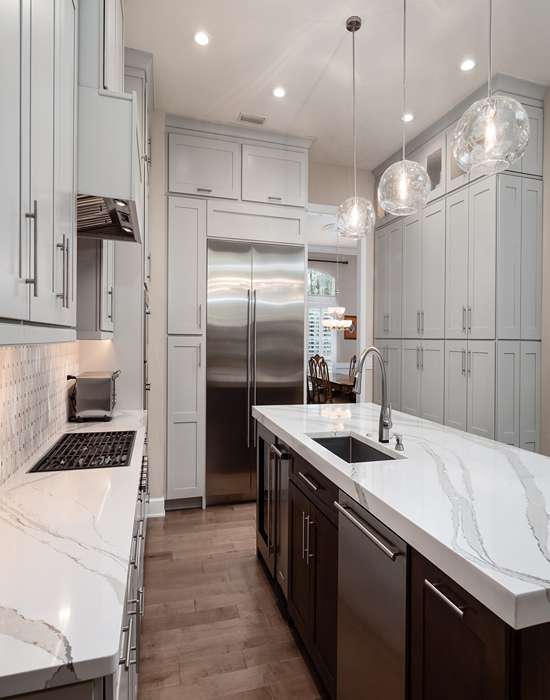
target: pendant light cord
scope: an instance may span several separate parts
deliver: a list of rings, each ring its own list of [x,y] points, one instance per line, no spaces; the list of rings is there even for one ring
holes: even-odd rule
[[[356,70],[355,63],[356,65],[355,46],[355,29],[352,33],[352,91],[353,95],[352,100],[353,124],[353,159],[354,181],[354,199],[357,200],[357,140],[356,117]]]
[[[489,65],[489,75],[487,81],[487,97],[491,97],[491,80],[493,76],[493,0],[489,0]]]
[[[402,114],[401,116],[403,124],[402,129],[402,160],[405,161],[406,145],[405,131],[406,127],[403,118],[406,113],[407,92],[406,88],[407,72],[406,74],[407,52],[407,36],[406,27],[407,29],[406,18],[407,8],[406,6],[407,0],[403,0],[403,53],[402,57],[403,67],[402,90]]]

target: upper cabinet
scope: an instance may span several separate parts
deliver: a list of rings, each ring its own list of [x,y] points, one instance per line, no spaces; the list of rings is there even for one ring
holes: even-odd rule
[[[191,135],[170,134],[169,139],[170,156],[169,161],[169,191],[177,193],[236,199],[240,199],[241,145],[237,142]]]
[[[124,11],[123,0],[103,0],[103,39],[102,84],[103,89],[115,92],[124,92]]]
[[[509,169],[510,171],[517,172],[528,175],[542,176],[543,172],[543,108],[527,105],[523,105],[529,117],[530,131],[529,142],[525,153],[522,158],[518,159]]]
[[[446,134],[442,132],[432,139],[421,149],[418,160],[426,170],[430,178],[431,186],[431,190],[427,201],[429,202],[445,194],[446,188]]]
[[[464,172],[456,160],[453,153],[453,139],[456,126],[456,122],[445,131],[446,155],[446,192],[449,193],[455,189],[468,183],[469,179],[468,173]]]
[[[308,179],[308,156],[306,151],[302,149],[279,148],[268,146],[260,146],[244,144],[242,148],[243,163],[242,170],[242,200],[304,207],[307,202],[308,193],[307,189]]]
[[[402,338],[402,300],[403,222],[398,220],[376,232],[375,238],[374,293],[374,318],[375,336],[382,338]]]
[[[3,170],[0,195],[3,209],[0,297],[0,316],[50,325],[74,326],[74,241],[75,229],[74,206],[76,87],[76,6],[73,0],[32,0],[28,2],[10,0],[3,3],[0,12],[1,53],[4,65],[10,65],[5,82],[6,97],[0,108],[1,139],[3,147]]]

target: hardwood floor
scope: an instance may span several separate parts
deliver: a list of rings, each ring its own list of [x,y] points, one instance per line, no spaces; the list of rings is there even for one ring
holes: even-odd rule
[[[165,519],[149,520],[145,565],[145,605],[141,641],[140,700],[205,700],[213,698],[252,700],[276,700],[290,698],[309,700],[320,698],[319,692],[289,628],[278,610],[273,592],[256,557],[255,532],[255,505],[219,506],[205,510],[179,511],[168,513]]]

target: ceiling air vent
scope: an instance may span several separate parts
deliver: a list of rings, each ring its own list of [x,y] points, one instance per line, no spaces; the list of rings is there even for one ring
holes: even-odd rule
[[[238,121],[240,121],[256,125],[262,125],[266,122],[266,117],[244,113],[240,113],[238,117]]]

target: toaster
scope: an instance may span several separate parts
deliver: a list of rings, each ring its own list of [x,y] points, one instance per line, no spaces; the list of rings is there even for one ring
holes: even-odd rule
[[[84,372],[76,376],[72,375],[67,376],[67,380],[74,380],[74,384],[70,391],[69,398],[71,406],[71,414],[69,420],[78,422],[103,420],[108,421],[112,419],[116,401],[116,380],[122,371],[118,370],[111,372]]]

